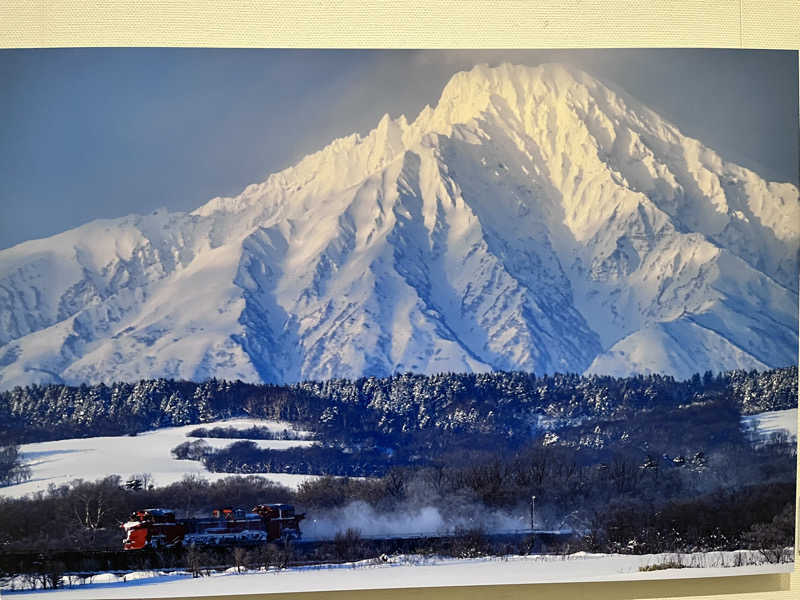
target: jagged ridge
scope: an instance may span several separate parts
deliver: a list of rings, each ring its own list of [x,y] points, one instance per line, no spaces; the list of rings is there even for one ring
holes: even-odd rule
[[[159,376],[193,379],[212,377],[285,382],[308,378],[349,377],[407,371],[426,372],[503,369],[612,373],[663,372],[683,377],[696,371],[783,366],[797,362],[797,307],[798,191],[792,184],[767,183],[751,171],[725,161],[621,91],[610,88],[582,72],[556,65],[479,67],[452,77],[435,108],[426,107],[412,123],[386,115],[369,135],[343,138],[232,198],[216,198],[192,213],[160,213],[95,222],[47,239],[23,243],[0,254],[0,388],[40,381],[93,382]]]

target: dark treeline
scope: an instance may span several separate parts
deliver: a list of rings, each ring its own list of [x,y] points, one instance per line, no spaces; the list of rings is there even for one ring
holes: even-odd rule
[[[159,427],[192,424],[245,415],[292,422],[324,435],[324,439],[340,439],[346,443],[365,438],[379,438],[415,431],[438,433],[444,432],[491,433],[509,437],[528,434],[533,416],[548,419],[590,417],[594,419],[621,420],[636,411],[673,408],[717,398],[727,399],[743,414],[797,407],[797,366],[762,372],[734,371],[715,375],[710,372],[680,382],[669,376],[651,375],[622,378],[563,374],[539,376],[517,372],[500,372],[480,374],[398,375],[389,377],[307,382],[285,386],[211,380],[201,383],[160,379],[76,387],[56,384],[19,387],[0,393],[0,443],[19,443],[88,436],[130,434]]]
[[[737,490],[720,490],[691,499],[670,502],[654,506],[630,505],[612,507],[598,517],[598,525],[586,539],[589,549],[626,553],[676,552],[754,548],[771,553],[776,559],[782,555],[780,550],[794,545],[794,482],[768,485],[749,485]]]
[[[204,440],[186,441],[172,449],[173,457],[182,460],[194,460],[202,462],[209,471],[215,472],[248,474],[267,473],[289,473],[315,475],[353,476],[360,477],[383,475],[390,467],[406,463],[386,454],[384,450],[373,448],[358,448],[345,450],[334,446],[326,445],[316,445],[305,447],[294,447],[283,450],[263,449],[251,440],[240,440],[223,449],[217,450],[211,449]]]
[[[218,427],[207,428],[201,427],[190,431],[187,435],[188,437],[209,438],[236,439],[247,439],[251,440],[255,439],[270,440],[295,440],[306,439],[303,435],[295,431],[288,429],[278,430],[278,431],[265,427],[254,426],[244,429],[232,427]]]
[[[512,450],[531,440],[530,436],[513,438],[491,433],[467,433],[420,431],[413,431],[396,435],[364,435],[359,443],[343,444],[342,438],[353,438],[351,435],[332,436],[326,440],[317,439],[313,445],[276,449],[261,448],[251,440],[239,440],[222,449],[213,449],[203,439],[187,440],[171,450],[176,459],[201,461],[209,471],[233,473],[282,473],[360,477],[378,477],[395,467],[420,466],[439,462],[451,456],[473,455],[477,453],[490,454]],[[376,438],[381,438],[386,445],[376,445]]]
[[[186,441],[172,450],[176,458],[201,461],[208,470],[216,472],[257,473],[273,472],[303,474],[352,476],[382,476],[393,468],[454,465],[496,457],[514,456],[533,446],[547,451],[549,456],[562,449],[571,457],[578,480],[595,493],[607,483],[608,477],[603,471],[624,457],[634,473],[659,472],[661,482],[681,471],[703,472],[702,481],[732,486],[747,482],[757,482],[773,472],[792,473],[793,443],[787,434],[774,434],[769,441],[742,427],[741,412],[729,398],[712,396],[676,407],[659,406],[646,410],[631,411],[625,417],[564,419],[549,422],[546,427],[522,429],[516,436],[491,432],[412,430],[393,435],[367,432],[354,442],[352,433],[322,435],[316,445],[283,449],[265,449],[250,441],[240,441],[220,449],[212,449],[202,440]],[[697,492],[671,481],[665,491],[676,497]],[[581,489],[570,489],[568,495],[581,494]],[[350,438],[350,443],[343,443],[342,438]]]
[[[336,447],[317,445],[309,447],[298,447],[281,450],[261,449],[253,441],[239,441],[222,450],[205,453],[200,459],[208,470],[214,472],[241,473],[295,473],[300,474],[366,477],[383,475],[392,465],[401,464],[395,458],[387,456],[383,450],[372,448],[359,448],[347,451]]]

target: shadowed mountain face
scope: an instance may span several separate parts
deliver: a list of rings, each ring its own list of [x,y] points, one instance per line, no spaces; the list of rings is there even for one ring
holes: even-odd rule
[[[505,65],[492,69],[482,66],[452,77],[435,108],[426,107],[413,123],[385,116],[369,135],[345,137],[233,198],[215,198],[192,213],[159,213],[94,222],[47,239],[28,242],[0,252],[0,388],[37,382],[92,382],[159,377],[202,379],[211,377],[274,382],[394,373],[509,369],[608,373],[661,372],[683,378],[697,371],[784,366],[797,363],[799,203],[794,185],[766,182],[753,172],[727,162],[624,93],[605,86],[584,73],[555,65],[528,67]]]

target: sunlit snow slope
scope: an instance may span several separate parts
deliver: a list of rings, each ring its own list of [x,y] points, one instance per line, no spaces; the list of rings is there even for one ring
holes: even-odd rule
[[[201,440],[211,448],[220,449],[246,438],[246,432],[239,438],[212,438],[188,437],[189,433],[201,426],[195,424],[143,432],[135,436],[114,436],[79,438],[24,444],[20,448],[32,475],[31,480],[1,488],[0,495],[4,497],[20,497],[27,494],[45,491],[52,485],[60,486],[78,479],[93,481],[115,474],[125,479],[148,473],[151,483],[157,486],[166,486],[191,475],[213,480],[239,476],[231,473],[209,472],[200,461],[175,459],[171,450],[182,443]],[[289,423],[247,418],[239,418],[201,424],[204,429],[219,427],[246,430],[252,427],[267,428],[277,432],[292,428]],[[256,473],[277,483],[290,487],[296,487],[305,480],[315,479],[313,475],[278,473]],[[283,449],[314,444],[313,440],[269,440],[258,439],[252,440],[259,448]]]
[[[393,373],[512,369],[609,373],[664,372],[683,378],[697,371],[784,366],[797,363],[799,203],[795,185],[763,181],[756,173],[727,162],[621,91],[615,91],[582,72],[555,65],[501,67],[480,66],[452,77],[435,108],[426,107],[413,123],[385,116],[369,135],[345,137],[233,198],[215,198],[192,213],[160,213],[93,222],[50,238],[27,242],[0,252],[0,389],[35,382],[94,382],[159,376],[192,379],[212,377],[274,382]]]

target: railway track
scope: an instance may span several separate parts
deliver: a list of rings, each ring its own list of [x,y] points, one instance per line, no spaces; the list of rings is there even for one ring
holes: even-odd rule
[[[109,572],[122,574],[149,569],[187,568],[186,548],[179,546],[171,548],[131,550],[111,549],[78,550],[72,549],[20,552],[5,552],[0,555],[0,573],[11,574],[37,573],[52,570],[80,577]],[[422,534],[408,534],[397,536],[362,536],[354,540],[362,554],[373,556],[402,553],[439,552],[447,553],[455,541],[461,539],[468,545],[470,541],[469,534],[432,535]],[[279,559],[287,566],[306,566],[351,561],[336,556],[349,549],[338,547],[344,542],[333,539],[303,539],[290,541],[288,548],[281,543],[272,543],[273,553],[285,552]],[[570,540],[575,534],[564,531],[540,531],[522,530],[518,531],[483,535],[481,540],[487,547],[500,551],[511,548],[526,552],[546,553],[548,549]],[[233,549],[240,546],[252,551],[268,545],[261,543],[238,543],[234,544],[197,546],[210,564],[202,569],[222,569],[234,566],[232,559]]]

